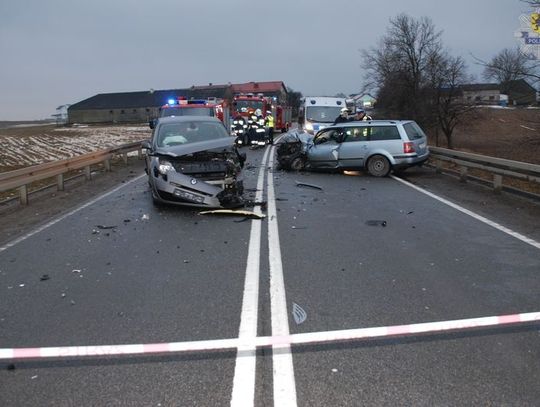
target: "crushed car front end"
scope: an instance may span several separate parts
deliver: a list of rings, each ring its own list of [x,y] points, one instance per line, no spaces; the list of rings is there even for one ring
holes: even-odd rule
[[[169,149],[155,151],[152,157],[149,172],[149,177],[154,200],[163,203],[212,208],[227,208],[243,206],[243,185],[242,174],[243,158],[237,150],[234,144],[234,138],[190,145],[186,147],[177,147]]]
[[[290,132],[279,141],[277,149],[277,160],[280,168],[287,170],[299,170],[305,167],[307,163],[306,153],[309,146],[312,141],[312,136],[310,134],[303,132]]]

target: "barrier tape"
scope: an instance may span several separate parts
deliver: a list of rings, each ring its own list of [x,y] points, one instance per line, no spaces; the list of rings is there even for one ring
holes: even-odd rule
[[[540,312],[525,313],[487,317],[436,322],[343,330],[294,334],[286,336],[273,336],[208,340],[166,343],[87,346],[44,347],[30,348],[0,348],[0,360],[56,358],[69,358],[93,356],[111,356],[180,353],[230,350],[236,349],[240,351],[263,347],[271,347],[275,349],[281,346],[320,344],[352,340],[363,340],[377,338],[387,338],[399,336],[410,336],[419,334],[469,330],[479,328],[502,326],[540,321]]]

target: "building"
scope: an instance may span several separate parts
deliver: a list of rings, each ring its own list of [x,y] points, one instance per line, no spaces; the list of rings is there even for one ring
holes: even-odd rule
[[[461,89],[463,93],[463,97],[466,102],[485,105],[492,105],[507,104],[510,106],[527,106],[537,103],[537,93],[536,89],[523,79],[500,83],[478,84],[470,84],[462,85]]]
[[[537,95],[537,90],[532,86],[524,79],[511,81],[500,83],[501,93],[508,94],[509,104],[516,106],[525,105],[532,105],[536,104],[538,100]]]
[[[373,108],[376,102],[376,97],[375,99],[372,95],[365,93],[367,94],[357,94],[349,96],[354,100],[354,105],[359,108],[368,109]]]
[[[51,116],[55,118],[56,124],[58,126],[66,124],[68,121],[68,109],[70,105],[66,104],[67,105],[61,105],[56,108],[56,113],[51,115]]]
[[[461,86],[462,93],[464,101],[470,103],[477,104],[490,105],[499,105],[501,98],[500,85],[496,83],[490,83],[486,84],[466,84]]]
[[[136,123],[147,122],[151,119],[159,116],[159,108],[165,104],[170,99],[176,99],[181,96],[190,99],[202,99],[209,100],[224,99],[231,100],[235,93],[262,93],[266,96],[276,97],[281,101],[286,101],[287,91],[283,82],[250,82],[242,84],[235,84],[215,85],[211,84],[200,86],[191,86],[190,88],[116,93],[106,93],[96,95],[72,105],[68,109],[68,120],[69,124],[78,123]]]

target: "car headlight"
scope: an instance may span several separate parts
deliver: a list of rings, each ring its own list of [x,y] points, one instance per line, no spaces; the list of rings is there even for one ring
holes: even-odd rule
[[[311,122],[307,122],[306,120],[305,125],[305,130],[309,131],[313,131],[313,124]]]
[[[165,160],[160,160],[158,169],[159,171],[162,175],[166,175],[168,171],[174,171],[174,167],[173,166],[169,161]]]

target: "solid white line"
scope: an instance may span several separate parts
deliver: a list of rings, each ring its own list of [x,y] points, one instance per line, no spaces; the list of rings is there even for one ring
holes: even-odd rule
[[[255,348],[272,346],[275,350],[284,349],[290,352],[290,345],[305,345],[331,343],[350,340],[355,341],[376,338],[389,338],[399,336],[414,336],[420,334],[425,334],[447,332],[462,332],[480,328],[497,327],[540,322],[540,312],[513,314],[454,320],[429,322],[406,325],[385,326],[343,330],[301,333],[285,336],[268,336],[251,338],[250,347]],[[209,340],[146,344],[132,344],[81,346],[52,347],[32,348],[0,348],[0,360],[91,357],[92,356],[113,356],[142,355],[192,352],[206,352],[233,349],[245,346],[246,340],[232,338]]]
[[[231,400],[231,406],[254,406],[256,368],[256,348],[253,341],[257,336],[258,305],[259,289],[260,257],[261,231],[262,221],[253,219],[251,223],[251,228],[246,270],[240,326],[238,338],[240,342],[237,353]],[[255,198],[257,202],[262,201],[268,153],[271,149],[267,148],[263,156],[259,171]],[[259,205],[253,209],[256,214],[263,214]]]
[[[416,190],[441,202],[455,209],[480,221],[496,229],[505,233],[530,245],[540,250],[540,243],[530,238],[486,218],[478,214],[460,206],[452,202],[430,192],[398,177],[391,175],[392,178]]]
[[[284,282],[280,245],[275,196],[273,180],[273,173],[269,170],[268,175],[268,231],[269,253],[271,309],[272,336],[285,337],[289,336],[289,329],[286,296]],[[279,407],[290,406],[295,407],[297,403],[293,361],[290,344],[273,346],[273,390],[274,406]],[[273,165],[274,151],[276,149],[272,146],[270,155],[269,164]]]
[[[146,173],[139,176],[97,197],[77,208],[47,223],[20,237],[6,244],[0,248],[0,252],[4,251],[9,248],[48,228],[74,214],[78,212],[115,193],[119,190],[142,178],[146,176]]]

